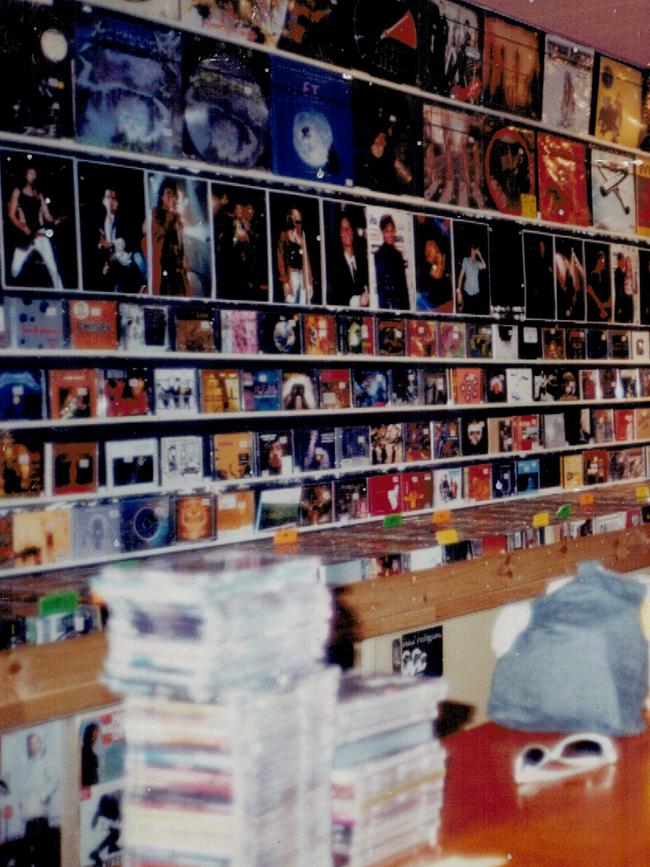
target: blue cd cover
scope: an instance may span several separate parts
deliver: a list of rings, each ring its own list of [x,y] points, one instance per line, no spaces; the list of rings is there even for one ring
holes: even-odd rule
[[[343,185],[353,185],[353,141],[350,85],[341,75],[305,66],[301,63],[273,57],[271,68],[272,98],[272,139],[273,143],[272,168],[275,173],[295,177],[320,180]]]
[[[5,420],[28,419],[41,419],[43,406],[43,388],[42,375],[40,371],[22,371],[8,370],[0,373],[0,419]]]
[[[177,31],[154,27],[149,23],[88,12],[79,16],[76,31],[76,85],[75,89],[76,135],[80,141],[97,146],[118,148],[137,152],[176,156],[181,154],[182,133],[181,34]]]
[[[163,547],[169,545],[173,539],[170,497],[166,496],[144,496],[140,497],[127,497],[120,502],[121,514],[122,538],[124,550],[131,551]]]

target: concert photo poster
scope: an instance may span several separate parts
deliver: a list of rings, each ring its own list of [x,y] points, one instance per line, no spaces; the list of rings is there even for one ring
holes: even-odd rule
[[[609,244],[598,241],[585,241],[586,301],[586,317],[588,322],[610,322],[612,318],[612,284],[610,267],[611,257]]]
[[[353,52],[350,57],[350,65],[378,77],[408,84],[415,84],[418,70],[419,44],[418,11],[419,3],[415,0],[382,0],[381,4],[373,0],[353,0],[351,19]]]
[[[522,232],[523,242],[525,289],[525,296],[526,300],[525,309],[527,319],[544,319],[553,320],[556,316],[554,281],[553,236],[549,234],[529,231]]]
[[[355,181],[356,185],[391,194],[416,194],[419,188],[418,184],[421,159],[421,147],[417,144],[421,139],[421,109],[416,99],[400,91],[357,80],[353,85],[352,109],[354,118],[355,160]]]
[[[502,18],[486,14],[484,20],[483,63],[483,104],[490,108],[534,119],[538,119],[541,84],[540,73],[540,35],[537,31]]]
[[[453,268],[451,243],[452,223],[450,219],[430,215],[416,214],[414,218],[414,239],[417,282],[416,301],[416,310],[443,313],[454,313],[453,291]]]
[[[413,226],[411,213],[402,210],[370,204],[367,208],[368,228],[368,245],[370,253],[370,307],[374,309],[415,310],[415,267],[413,247]]]
[[[4,268],[4,286],[63,289],[77,289],[79,284],[76,261],[76,229],[73,160],[33,151],[14,151],[6,150],[1,153],[0,172],[2,187],[3,210],[7,217],[3,224]]]
[[[596,84],[595,103],[592,107],[592,134],[601,141],[635,148],[639,146],[644,134],[645,128],[643,108],[643,75],[641,70],[604,56],[599,56]]]
[[[354,145],[352,124],[350,83],[339,74],[280,57],[272,57],[271,62],[272,106],[271,118],[272,132],[272,166],[275,174],[328,182],[352,187],[354,170]]]
[[[271,239],[271,259],[273,263],[273,300],[277,303],[302,304],[320,304],[322,296],[321,267],[321,249],[320,245],[322,233],[318,198],[291,193],[271,192],[269,196]]]
[[[491,222],[489,235],[490,257],[491,311],[497,313],[511,312],[516,314],[524,312],[525,305],[523,259],[521,252],[521,227],[515,222],[507,220],[495,220]]]
[[[591,148],[591,182],[593,225],[595,229],[603,229],[633,235],[636,229],[635,185],[632,162],[627,155],[595,148]]]
[[[4,0],[0,22],[0,79],[2,83],[0,94],[0,125],[3,129],[20,134],[47,136],[51,138],[70,137],[72,133],[72,73],[73,37],[72,18],[66,11],[61,0],[46,5],[28,0]]]
[[[489,229],[487,224],[462,220],[454,220],[453,227],[454,270],[455,280],[455,312],[471,315],[488,315],[490,311],[490,270]]]
[[[484,186],[482,116],[425,103],[423,107],[423,149],[424,197],[431,201],[473,208],[484,208],[487,204]]]
[[[270,300],[267,240],[267,198],[265,189],[228,184],[212,181],[210,187],[213,241],[217,298],[232,300],[266,302]]]
[[[80,142],[104,148],[114,148],[166,156],[180,156],[182,147],[183,99],[181,83],[181,32],[153,26],[148,22],[110,16],[83,6],[76,24],[75,87],[75,117],[76,137]]]
[[[586,282],[583,241],[574,237],[554,236],[554,270],[556,294],[557,316],[558,320],[566,320],[585,321],[585,290]]]
[[[236,37],[247,42],[275,44],[282,31],[288,0],[257,0],[253,3],[236,3],[219,0],[172,0],[176,3],[180,3],[180,21],[192,28],[216,35],[221,33]]]
[[[141,170],[121,167],[103,163],[79,162],[77,166],[83,285],[84,290],[127,293],[140,293],[147,290],[148,274],[143,226],[145,222],[145,199],[144,174]]]
[[[367,221],[366,209],[364,205],[338,201],[323,200],[323,224],[325,240],[326,300],[328,305],[332,305],[366,309],[370,303],[370,287]]]
[[[421,4],[419,28],[420,37],[418,85],[424,90],[467,103],[477,103],[481,95],[481,54],[483,15],[481,11],[450,0],[430,0]]]
[[[589,134],[589,124],[592,99],[592,81],[594,62],[594,50],[552,34],[546,34],[545,41],[542,114],[542,123],[567,133],[584,136]]]
[[[639,248],[630,244],[618,243],[611,243],[610,248],[610,266],[612,277],[614,312],[614,321],[618,323],[638,323],[640,319],[639,280]]]
[[[156,172],[149,172],[147,181],[150,210],[148,217],[149,227],[150,284],[153,295],[187,297],[212,297],[212,267],[210,222],[208,217],[207,182],[199,179]]]
[[[539,185],[539,208],[542,220],[585,226],[590,224],[591,218],[587,194],[587,177],[586,172],[587,154],[586,147],[583,143],[545,133],[537,133],[537,150]]]
[[[269,86],[268,59],[265,55],[244,46],[229,45],[207,37],[186,34],[183,43],[182,79],[183,101],[183,153],[189,157],[195,157],[217,165],[241,169],[266,168],[270,164],[269,103]]]
[[[535,132],[512,125],[502,125],[501,121],[491,117],[484,120],[484,150],[485,180],[489,204],[501,212],[517,216],[526,215],[532,208],[536,213],[536,183]]]

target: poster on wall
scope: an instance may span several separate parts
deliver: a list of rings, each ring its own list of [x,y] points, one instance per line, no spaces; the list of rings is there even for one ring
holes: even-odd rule
[[[470,221],[453,220],[455,297],[455,312],[473,315],[487,315],[490,311],[489,229],[487,224]]]
[[[539,208],[542,219],[550,221],[586,226],[590,224],[590,213],[587,196],[586,159],[586,146],[579,142],[544,133],[537,133],[537,149],[539,184]]]
[[[610,247],[611,254],[610,265],[614,298],[614,321],[621,323],[640,322],[639,274],[639,251],[637,247],[628,244],[612,243]]]
[[[591,181],[593,224],[595,228],[633,235],[636,229],[635,185],[632,161],[627,155],[591,148]]]
[[[212,228],[215,263],[217,297],[221,299],[264,302],[269,301],[269,285],[267,239],[267,211],[265,190],[251,187],[227,184],[213,181],[211,187]]]
[[[552,34],[546,34],[545,41],[542,118],[544,124],[572,134],[585,135],[589,134],[589,124],[592,95],[592,81],[595,51]]]
[[[318,198],[290,193],[270,193],[269,200],[273,270],[273,298],[276,302],[294,304],[321,304],[321,270],[320,251],[321,229]]]
[[[450,0],[426,0],[420,7],[420,64],[418,84],[424,90],[467,103],[478,103],[481,92],[481,67],[482,11]]]
[[[370,287],[366,209],[363,205],[325,200],[323,204],[323,215],[325,239],[326,297],[327,304],[358,308],[368,307],[370,302]]]
[[[643,83],[641,70],[604,56],[599,57],[595,110],[592,114],[592,132],[595,137],[605,142],[637,148],[643,136],[644,127],[643,118]]]
[[[521,314],[524,310],[525,301],[524,293],[523,257],[521,253],[521,228],[518,223],[508,220],[495,220],[491,222],[489,235],[490,251],[491,289],[490,293],[491,305],[491,312],[498,314],[510,311],[515,314]]]
[[[434,311],[438,313],[453,313],[453,272],[451,246],[452,220],[429,215],[415,214],[414,219],[414,236],[417,279],[416,310],[421,311]]]
[[[535,132],[509,124],[505,126],[495,118],[489,117],[484,121],[484,159],[486,188],[490,205],[503,213],[515,215],[532,216],[536,214],[536,176],[535,153]]]
[[[415,310],[415,267],[413,249],[413,227],[411,214],[395,208],[386,208],[378,206],[368,206],[368,241],[370,253],[370,274],[371,308],[381,309]]]
[[[540,74],[540,35],[537,31],[491,15],[486,15],[484,25],[483,66],[483,104],[490,108],[535,119],[539,117],[539,106],[541,85]]]
[[[610,263],[610,245],[599,241],[588,241],[584,243],[585,251],[586,279],[586,319],[591,322],[607,322],[612,320],[612,293]]]
[[[282,7],[286,7],[286,12],[281,23],[281,32],[278,42],[278,48],[314,59],[343,66],[350,66],[353,47],[353,37],[350,22],[350,4],[342,4],[334,0],[303,0],[299,3],[287,3],[287,0],[265,0],[266,4],[281,11]],[[266,43],[270,41],[267,36]]]
[[[583,321],[585,317],[585,273],[583,241],[574,237],[554,236],[554,266],[557,318],[563,320],[572,320]]]
[[[522,232],[523,242],[525,288],[525,310],[527,319],[544,319],[553,320],[555,316],[555,304],[553,254],[553,236],[545,233],[526,231]]]
[[[218,34],[219,32],[238,37],[248,42],[275,44],[282,30],[287,8],[287,0],[258,0],[254,3],[225,3],[218,0],[172,0],[180,5],[180,17],[182,22],[190,27],[212,33]]]
[[[482,116],[453,110],[430,104],[423,104],[424,196],[431,201],[473,208],[484,208],[487,204],[484,186]]]
[[[350,65],[382,78],[411,84],[415,84],[418,65],[418,48],[420,35],[418,25],[418,0],[384,0],[379,4],[374,0],[354,0],[350,5],[353,51],[350,58]]]
[[[635,160],[636,205],[637,234],[650,238],[650,160],[644,159]]]
[[[133,14],[137,6],[137,14],[159,20],[162,19],[173,21],[179,19],[179,6],[180,0],[94,0],[94,5],[101,6],[110,10],[118,11]],[[209,2],[202,4],[208,6]],[[79,0],[79,2],[85,2],[85,0]]]

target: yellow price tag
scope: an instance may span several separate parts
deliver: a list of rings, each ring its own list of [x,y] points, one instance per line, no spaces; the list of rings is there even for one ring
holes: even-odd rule
[[[448,529],[436,532],[436,541],[441,545],[456,544],[459,540],[459,535],[457,531],[452,529]]]
[[[536,528],[542,528],[548,526],[550,523],[550,516],[548,512],[541,512],[534,515],[532,521],[532,526]]]
[[[298,532],[297,528],[285,528],[276,531],[273,538],[273,544],[279,546],[293,544],[297,542],[298,536]]]
[[[529,194],[520,194],[521,212],[521,216],[529,218],[537,218],[537,200],[535,195]]]
[[[452,514],[450,510],[445,510],[443,511],[437,511],[432,514],[432,523],[439,525],[447,524],[450,522]]]
[[[594,503],[594,497],[593,493],[586,493],[581,495],[580,500],[580,506],[592,506]]]
[[[650,495],[650,489],[647,485],[637,486],[636,493],[636,500],[646,500]]]

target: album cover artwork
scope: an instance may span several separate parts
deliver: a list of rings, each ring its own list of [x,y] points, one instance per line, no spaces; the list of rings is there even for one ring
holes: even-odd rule
[[[516,488],[518,494],[529,493],[539,489],[540,485],[540,460],[536,458],[534,459],[520,460],[516,461]]]
[[[212,262],[210,228],[208,216],[207,182],[198,179],[169,175],[159,172],[147,175],[149,201],[152,206],[149,215],[149,267],[151,292],[155,295],[185,297],[212,297]]]
[[[559,400],[562,393],[562,382],[560,369],[556,367],[541,367],[533,369],[533,399],[537,402],[551,402]]]
[[[585,292],[586,280],[583,241],[574,237],[554,236],[554,272],[556,295],[557,318],[561,320],[576,320],[580,321],[585,319]]]
[[[56,496],[74,493],[91,493],[97,490],[97,469],[98,447],[96,442],[84,442],[80,443],[46,443],[46,489],[50,495]]]
[[[603,150],[593,147],[591,151],[591,189],[593,224],[594,228],[623,233],[632,236],[636,230],[635,183],[633,169],[628,156],[617,152]]]
[[[588,328],[586,341],[587,355],[587,359],[606,359],[608,356],[608,334],[606,330],[598,328]]]
[[[193,486],[199,486],[203,479],[203,437],[187,435],[181,436],[160,437],[160,462],[161,484],[164,489],[177,488],[186,489]]]
[[[506,368],[506,386],[509,403],[531,403],[533,396],[533,375],[530,368]]]
[[[470,502],[476,502],[492,499],[492,469],[490,463],[478,463],[463,468],[463,486],[465,499]]]
[[[235,369],[211,369],[201,368],[199,372],[200,386],[200,409],[202,413],[229,413],[241,411],[240,392],[240,371]]]
[[[611,321],[612,315],[612,295],[610,261],[611,256],[609,244],[600,242],[584,241],[586,281],[586,319],[591,322]]]
[[[76,504],[73,509],[72,525],[73,533],[73,548],[75,560],[91,559],[100,556],[111,556],[122,551],[120,509],[118,500],[84,504]]]
[[[397,473],[370,476],[367,481],[368,492],[369,514],[374,517],[380,517],[401,512],[402,506],[401,475]]]
[[[237,480],[255,476],[255,445],[254,434],[249,431],[242,432],[222,433],[214,434],[212,441],[213,457],[213,467],[216,478],[220,480]]]
[[[641,70],[599,54],[596,84],[596,101],[595,110],[592,114],[592,134],[602,141],[634,148],[639,147],[640,139],[640,130],[644,129],[643,116],[643,74]]]
[[[406,329],[404,319],[384,316],[377,319],[377,342],[380,355],[389,356],[404,356],[406,352]]]
[[[631,357],[636,360],[648,360],[650,357],[650,332],[646,331],[633,331],[629,333]]]
[[[94,5],[103,7],[111,10],[124,12],[133,14],[137,8],[137,15],[158,20],[162,19],[172,21],[178,21],[180,12],[179,7],[180,0],[95,0]]]
[[[565,344],[566,358],[572,360],[584,359],[586,356],[586,329],[567,329],[565,337]],[[589,293],[586,297],[589,298]],[[588,286],[587,291],[588,294]]]
[[[629,332],[625,330],[614,329],[609,331],[608,335],[609,343],[609,359],[630,359],[630,345]]]
[[[430,461],[432,457],[431,426],[429,422],[424,422],[414,421],[404,423],[404,458],[407,463],[411,462]]]
[[[614,321],[620,323],[635,323],[640,321],[639,276],[639,250],[636,246],[614,243],[610,247],[611,254],[610,263],[612,277],[614,312]]]
[[[592,96],[592,81],[594,62],[594,51],[550,33],[545,38],[542,114],[542,121],[544,125],[556,128],[566,133],[584,136],[589,134],[589,124]]]
[[[153,386],[155,397],[155,412],[158,417],[180,417],[187,419],[187,415],[192,415],[198,412],[198,401],[195,368],[155,368],[153,372]]]
[[[192,36],[188,34],[183,42],[183,92],[184,114],[183,150],[186,155],[204,160],[217,165],[241,169],[268,167],[270,150],[268,60],[266,56],[242,45],[236,46],[200,36]]]
[[[277,44],[281,49],[313,59],[336,64],[343,67],[352,65],[354,41],[350,16],[353,6],[349,4],[341,4],[333,0],[304,0],[300,3],[287,3],[283,0],[278,7],[288,7],[279,22],[281,33]],[[271,0],[272,7],[277,5]]]
[[[501,361],[518,360],[518,326],[514,324],[502,323],[494,323],[492,326],[492,357]]]
[[[485,175],[485,184],[490,206],[503,213],[521,216],[536,214],[536,178],[535,135],[533,131],[513,125],[504,126],[500,120],[491,117],[485,119],[483,124]]]
[[[180,156],[182,141],[181,33],[129,18],[113,17],[85,7],[78,18],[76,26],[76,49],[75,122],[77,139],[86,144],[170,156]]]
[[[451,248],[451,220],[417,213],[414,217],[414,239],[417,285],[415,310],[420,311],[434,311],[438,313],[453,313],[453,270]]]
[[[370,307],[377,309],[390,309],[406,311],[415,309],[415,270],[413,240],[413,227],[411,215],[405,211],[369,205],[367,209],[368,227],[368,241],[370,252]]]
[[[597,400],[601,398],[601,391],[599,371],[595,367],[590,369],[580,370],[579,374],[580,388],[581,400]]]
[[[283,527],[297,526],[300,515],[301,495],[303,489],[299,486],[291,486],[289,487],[277,487],[267,488],[260,491],[258,502],[255,529],[258,531],[279,529]]]
[[[592,418],[591,422],[594,441],[597,444],[612,442],[614,438],[613,417],[613,412],[611,408],[604,409],[602,408],[592,408]]]
[[[349,354],[358,355],[374,355],[376,346],[375,333],[375,322],[374,317],[358,315],[344,315],[340,314],[337,318],[339,348],[340,354],[345,355]]]
[[[280,409],[281,380],[279,369],[258,369],[253,371],[246,370],[242,372],[242,398],[244,411],[276,411]]]
[[[650,250],[639,248],[639,293],[640,321],[644,324],[650,324]]]
[[[440,321],[438,324],[438,354],[440,358],[464,358],[466,353],[466,324],[463,322],[450,322]]]
[[[366,207],[361,205],[326,200],[323,204],[323,214],[325,238],[326,286],[328,304],[359,308],[368,307],[370,303]]]
[[[141,293],[147,290],[148,280],[144,230],[145,214],[144,189],[144,176],[142,171],[105,164],[79,162],[77,168],[82,259],[83,289],[124,293]]]
[[[408,471],[402,473],[402,508],[404,512],[411,512],[433,508],[433,473],[429,470],[422,470],[420,471]]]
[[[466,331],[467,347],[466,355],[470,358],[481,358],[483,359],[492,358],[492,327],[489,325],[482,325],[474,323],[467,323]]]
[[[314,526],[332,523],[334,519],[333,481],[322,481],[320,482],[306,483],[302,485],[300,501],[299,526]]]
[[[458,404],[478,404],[483,402],[484,392],[484,382],[483,369],[479,367],[458,367],[450,369],[451,394],[453,403]]]
[[[521,251],[522,241],[521,226],[516,222],[498,219],[491,222],[489,235],[490,255],[490,288],[491,312],[502,320],[506,320],[512,317],[520,317],[525,311],[524,267],[523,256],[513,251]]]
[[[481,54],[483,18],[481,10],[448,0],[430,0],[420,6],[419,31],[425,35],[420,41],[418,84],[422,89],[466,103],[478,103],[481,93]]]
[[[40,0],[5,0],[0,25],[0,74],[3,84],[0,100],[0,123],[3,129],[14,133],[59,138],[72,136],[72,72],[73,18],[60,0],[44,2]]]
[[[505,368],[496,368],[490,367],[485,373],[486,392],[485,396],[487,403],[502,403],[508,401],[507,390],[507,380]]]
[[[561,468],[562,486],[567,489],[576,489],[584,486],[584,468],[582,454],[578,453],[566,454],[561,456]]]
[[[454,259],[456,312],[468,315],[486,315],[490,312],[489,229],[485,223],[481,223],[461,220],[455,220],[453,233],[454,239]]]
[[[357,0],[352,6],[348,27],[352,29],[349,58],[349,65],[381,78],[387,78],[392,81],[415,84],[418,68],[419,28],[419,5],[413,0],[386,0],[379,6],[371,0]]]
[[[543,233],[525,231],[522,233],[523,245],[526,297],[526,319],[555,319],[556,310],[555,303],[554,278],[553,235]]]
[[[370,426],[371,461],[373,465],[388,465],[400,463],[404,460],[403,427],[401,423],[383,423]]]
[[[321,303],[321,252],[320,248],[321,228],[318,198],[288,193],[271,192],[269,196],[272,259],[273,263],[273,300],[279,303],[313,305]]]
[[[79,867],[95,867],[97,860],[102,858],[102,853],[108,855],[102,863],[108,865],[113,862],[120,864],[123,855],[122,824],[123,809],[122,804],[124,780],[117,780],[107,783],[100,783],[82,791],[79,806]]]
[[[233,541],[246,538],[253,533],[255,513],[255,491],[248,489],[217,493],[217,537],[222,541]]]
[[[301,355],[301,319],[300,314],[281,313],[264,310],[260,314],[259,337],[261,351],[268,354],[280,354]]]
[[[71,560],[71,516],[72,508],[68,503],[67,506],[15,511],[12,517],[12,533],[13,565],[19,568]],[[65,616],[60,620],[53,621],[51,628],[52,634],[48,640],[56,640],[67,637],[71,633],[70,619]],[[35,636],[31,641],[28,634],[28,643],[43,643],[45,639]]]
[[[26,370],[5,370],[0,373],[0,420],[36,420],[43,418],[43,373],[39,370],[32,371]]]
[[[563,412],[552,413],[545,413],[541,416],[542,426],[542,438],[544,449],[553,449],[566,447],[567,443],[565,428],[565,417]]]
[[[462,420],[462,439],[461,450],[463,456],[483,455],[488,453],[488,428],[486,418],[472,415],[467,415]]]
[[[272,109],[271,113],[272,145],[272,167],[275,174],[328,182],[352,187],[354,168],[354,147],[351,106],[351,84],[340,75],[281,57],[273,57],[271,64]]]
[[[608,454],[606,450],[602,449],[591,449],[583,452],[582,456],[584,469],[584,482],[586,485],[595,484],[602,484],[608,480]]]
[[[91,301],[71,301],[68,306],[70,339],[71,349],[90,349],[94,350],[105,349],[114,350],[118,348],[117,305],[115,301],[109,301],[95,300]]]
[[[354,82],[352,105],[353,109],[355,141],[355,185],[390,194],[418,194],[419,156],[415,143],[420,139],[421,109],[415,98],[399,90],[393,90],[358,80]]]
[[[404,367],[397,367],[392,370],[390,375],[389,402],[390,406],[419,406],[422,402],[421,381],[420,370],[416,368]]]
[[[542,329],[542,340],[543,358],[546,360],[560,360],[565,358],[565,329],[561,328],[547,327]]]
[[[491,416],[487,418],[488,438],[488,454],[500,454],[506,452],[512,452],[514,443],[513,432],[514,417],[510,416],[502,417]]]
[[[446,405],[449,401],[448,372],[446,368],[430,368],[428,367],[424,369],[422,377],[423,399],[425,405]]]
[[[600,399],[605,400],[619,399],[623,397],[620,375],[620,371],[616,369],[607,367],[598,369],[598,375],[600,387]]]
[[[282,32],[288,5],[287,0],[258,0],[254,3],[233,3],[220,0],[175,0],[176,4],[180,3],[180,21],[193,29],[201,30],[212,35],[223,34],[236,37],[247,43],[265,43],[274,46]]]
[[[160,548],[171,544],[173,537],[173,528],[172,513],[170,496],[160,496],[126,497],[120,501],[123,546],[125,551],[133,551]]]
[[[207,541],[213,539],[215,535],[215,526],[216,516],[214,498],[208,495],[188,495],[176,495],[174,499],[175,525],[175,539],[177,543],[201,541]]]
[[[643,407],[634,408],[635,439],[650,439],[650,409]]]
[[[435,459],[450,458],[459,456],[461,452],[460,439],[460,431],[461,423],[459,418],[450,418],[446,419],[435,419],[433,422],[433,453]]]
[[[219,317],[218,312],[208,307],[196,307],[189,305],[177,306],[174,313],[175,346],[176,352],[218,352],[218,340],[215,333],[219,325]]]
[[[294,432],[295,461],[296,469],[303,472],[312,472],[335,469],[336,464],[336,458],[337,436],[334,428],[301,428]]]
[[[587,149],[583,143],[541,132],[537,136],[537,152],[539,183],[539,209],[542,219],[554,222],[585,226],[590,225],[591,219],[587,195]]]
[[[222,309],[220,320],[221,348],[223,354],[244,355],[248,354],[255,355],[260,352],[259,340],[259,325],[260,321],[258,311],[241,309]]]
[[[62,369],[60,370],[50,370],[48,374],[48,392],[51,418],[56,419],[89,418],[97,416],[98,399],[97,371],[93,369]]]
[[[624,368],[619,371],[620,391],[620,397],[623,399],[633,399],[639,397],[639,371],[635,368]]]
[[[369,511],[368,504],[367,481],[364,477],[357,478],[344,478],[335,480],[335,504],[336,520],[341,523],[368,518]]]
[[[49,300],[27,297],[7,297],[4,304],[9,341],[9,345],[16,348],[29,350],[65,348],[68,344],[66,315],[67,305],[62,299]]]
[[[388,402],[389,391],[388,384],[388,372],[380,370],[365,370],[353,369],[352,374],[353,402],[356,408],[386,406]]]
[[[312,410],[319,408],[317,375],[316,371],[295,371],[282,370],[281,409],[292,411]]]
[[[406,319],[406,351],[409,356],[420,358],[430,358],[436,356],[437,342],[437,335],[436,320],[419,318],[419,319]]]
[[[283,431],[261,432],[257,434],[259,470],[260,476],[284,476],[291,475],[294,471],[294,456],[292,431]]]
[[[319,374],[319,393],[320,399],[319,408],[325,410],[345,409],[351,407],[351,381],[349,368],[332,368],[330,369],[320,369]]]
[[[333,314],[303,314],[304,354],[309,355],[337,355],[337,320]]]
[[[650,370],[645,368],[641,368],[639,372],[639,397],[650,397]]]
[[[115,368],[103,370],[103,388],[102,415],[113,417],[148,415],[152,408],[152,384],[150,370],[143,368]]]
[[[535,119],[539,117],[541,89],[540,50],[540,34],[536,31],[502,18],[486,14],[484,18],[483,63],[483,104],[490,108]]]
[[[422,109],[423,115],[423,167],[424,197],[430,201],[473,208],[486,208],[488,200],[486,196],[483,157],[483,116],[455,110],[432,104],[424,104]]]
[[[650,160],[635,160],[635,180],[636,202],[636,228],[637,234],[646,238],[650,237]],[[650,111],[650,97],[648,101]]]
[[[459,504],[463,502],[463,467],[454,467],[452,468],[438,469],[433,471],[433,479],[434,507],[445,509],[451,506]]]
[[[515,494],[516,488],[515,463],[507,460],[505,461],[497,461],[492,466],[492,496],[495,498],[509,497]]]
[[[125,492],[142,492],[154,490],[158,485],[158,440],[154,438],[137,438],[128,440],[111,440],[106,442],[104,447],[106,466],[106,483],[107,489],[110,493]]]
[[[346,470],[366,467],[371,464],[370,443],[370,429],[368,425],[358,425],[356,426],[345,426],[337,429],[337,465],[342,469]]]
[[[513,415],[512,424],[513,451],[521,451],[525,452],[539,449],[540,443],[540,418],[537,414]]]
[[[119,316],[120,342],[120,348],[129,351],[136,351],[145,349],[149,351],[162,351],[169,349],[168,328],[168,311],[166,306],[157,306],[144,304],[126,303],[121,303],[118,308]]]
[[[4,285],[33,288],[76,289],[80,285],[77,272],[75,201],[72,160],[39,153],[3,150],[1,157],[0,170],[6,218],[3,233],[4,267]]]

